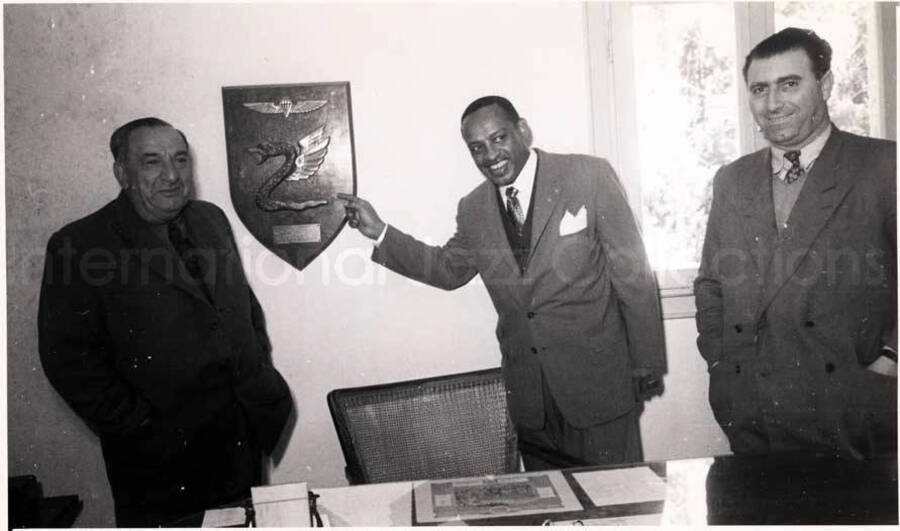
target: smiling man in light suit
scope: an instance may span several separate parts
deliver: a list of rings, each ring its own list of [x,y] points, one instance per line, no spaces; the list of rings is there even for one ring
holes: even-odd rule
[[[532,131],[508,100],[491,95],[472,102],[461,116],[461,134],[475,163],[486,179],[458,203],[457,232],[443,247],[429,246],[384,223],[366,200],[342,195],[351,224],[377,243],[372,259],[400,274],[443,289],[456,289],[480,274],[499,316],[496,332],[500,344],[510,412],[522,445],[526,469],[534,470],[553,466],[533,453],[534,448],[551,450],[590,464],[634,462],[643,460],[638,422],[643,399],[660,392],[666,364],[657,291],[638,228],[616,174],[606,160],[582,155],[559,155],[531,148]]]
[[[711,406],[735,453],[818,451],[856,458],[897,452],[896,143],[863,137],[840,130],[830,122],[827,103],[834,81],[830,67],[831,47],[812,31],[789,27],[759,43],[746,58],[744,72],[752,114],[771,146],[724,166],[715,177],[713,198],[699,274],[695,284],[699,349],[709,365]]]

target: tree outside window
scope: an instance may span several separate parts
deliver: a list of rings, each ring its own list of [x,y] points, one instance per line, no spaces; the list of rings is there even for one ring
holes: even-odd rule
[[[703,4],[702,10],[695,4],[637,4],[633,6],[638,142],[639,146],[642,190],[642,226],[645,240],[654,269],[675,269],[697,267],[711,198],[711,177],[718,167],[738,156],[736,64],[732,6],[728,4]]]

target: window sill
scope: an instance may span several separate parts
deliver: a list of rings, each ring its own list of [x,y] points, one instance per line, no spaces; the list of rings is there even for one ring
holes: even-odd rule
[[[663,319],[693,319],[696,311],[693,294],[693,281],[697,274],[697,269],[682,269],[678,270],[660,270],[656,272],[659,295],[661,302]]]

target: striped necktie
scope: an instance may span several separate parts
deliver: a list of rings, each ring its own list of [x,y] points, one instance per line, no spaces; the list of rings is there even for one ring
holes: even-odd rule
[[[792,150],[784,153],[784,158],[788,160],[791,164],[791,166],[788,170],[785,176],[785,184],[791,184],[797,181],[805,172],[800,163],[800,150]]]
[[[525,217],[519,201],[517,198],[518,190],[514,187],[510,186],[505,191],[507,198],[506,204],[508,216],[515,226],[517,234],[521,237],[523,233],[523,229],[525,221]]]

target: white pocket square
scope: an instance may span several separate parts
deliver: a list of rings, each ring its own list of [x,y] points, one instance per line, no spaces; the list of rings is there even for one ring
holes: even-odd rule
[[[587,228],[587,214],[586,209],[583,205],[574,216],[567,210],[564,214],[559,226],[559,232],[560,236],[564,236],[572,234]]]

